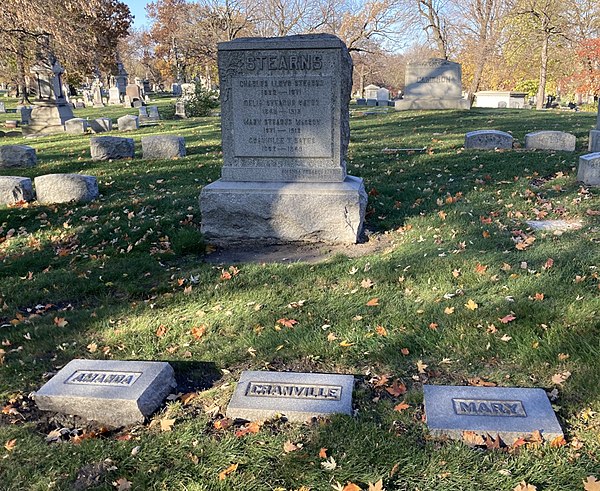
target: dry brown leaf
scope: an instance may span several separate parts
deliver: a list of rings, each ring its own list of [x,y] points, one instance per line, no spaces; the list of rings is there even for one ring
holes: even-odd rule
[[[395,406],[394,405],[394,410],[400,412],[410,408],[410,405],[403,401]]]
[[[600,481],[597,480],[595,476],[591,475],[590,474],[585,481],[583,481],[585,491],[600,491]]]
[[[378,325],[377,327],[376,325],[375,331],[377,334],[384,337],[387,336],[387,330],[382,326]]]
[[[239,464],[235,463],[236,464],[232,464],[228,467],[219,473],[219,480],[225,480],[228,475],[236,471],[238,467]]]
[[[4,448],[9,452],[14,450],[16,446],[17,440],[18,439],[12,439],[10,440],[9,440],[5,443]]]
[[[259,432],[260,430],[260,424],[256,422],[252,422],[247,425],[239,429],[235,432],[235,436],[238,437],[242,437],[248,434],[255,434]]]
[[[361,287],[367,289],[371,288],[374,286],[374,282],[370,279],[368,278],[361,281]]]
[[[124,478],[121,478],[114,482],[113,481],[113,485],[117,488],[117,491],[127,491],[131,489],[132,483],[132,482]]]
[[[537,491],[537,487],[533,485],[529,484],[524,481],[522,481],[512,490],[515,491]]]
[[[54,324],[59,327],[65,327],[68,323],[68,321],[64,318],[58,317],[54,317]]]
[[[385,489],[383,487],[383,483],[382,479],[379,479],[375,484],[368,482],[368,491],[385,491]]]
[[[479,377],[476,377],[472,378],[468,378],[467,380],[469,384],[469,385],[473,386],[486,387],[493,387],[497,386],[497,384],[493,382],[486,381],[482,379]]]
[[[198,393],[196,392],[190,392],[185,394],[183,394],[180,398],[180,400],[184,406],[190,403],[191,401],[192,400],[198,396]]]
[[[330,332],[327,337],[327,340],[330,342],[332,342],[338,339],[336,335],[332,332]]]
[[[319,452],[318,457],[322,459],[327,459],[328,457],[326,451],[327,453],[327,448],[321,448]]]
[[[428,365],[424,363],[423,362],[422,360],[418,360],[416,364],[419,374],[425,374],[428,367]]]
[[[160,420],[160,423],[161,431],[165,432],[172,431],[172,427],[175,423],[176,419],[169,419],[165,418]]]
[[[480,446],[485,445],[485,440],[482,435],[476,433],[472,431],[463,431],[462,438],[464,442],[468,445],[475,446]]]
[[[355,484],[351,482],[348,482],[344,487],[342,490],[343,491],[361,491],[361,488]]]
[[[558,373],[552,376],[552,383],[556,385],[562,385],[571,375],[572,374],[568,371],[564,371],[566,372]]]
[[[366,304],[368,306],[378,306],[379,304],[379,298],[376,297],[369,300]]]
[[[216,430],[225,430],[230,427],[233,423],[233,422],[234,421],[229,418],[225,418],[218,420],[214,421],[213,426]]]
[[[385,390],[391,395],[395,397],[399,397],[399,396],[404,394],[407,392],[407,388],[404,383],[402,383],[399,379],[395,379],[391,386],[386,388]]]
[[[285,453],[289,453],[297,450],[302,447],[300,447],[293,443],[289,440],[287,440],[283,445],[283,449]]]
[[[167,331],[167,328],[164,324],[159,325],[159,326],[156,331],[156,335],[157,337],[161,337],[165,335]]]
[[[205,325],[199,325],[201,326],[196,326],[192,327],[191,331],[190,331],[192,335],[196,340],[200,340],[204,335],[206,333],[206,329],[207,329]]]
[[[550,446],[553,448],[558,448],[563,446],[567,444],[567,443],[564,437],[565,436],[560,436],[560,435],[556,437],[550,442]]]
[[[410,353],[408,348],[401,348],[400,352],[401,352],[402,355],[406,356],[410,355],[408,354]]]

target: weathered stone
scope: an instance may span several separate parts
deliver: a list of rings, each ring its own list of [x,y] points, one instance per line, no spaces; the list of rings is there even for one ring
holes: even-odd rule
[[[525,134],[525,145],[526,149],[537,149],[563,151],[575,151],[576,145],[576,136],[572,134],[559,131],[538,131],[536,132]]]
[[[588,151],[593,153],[600,152],[600,129],[598,130],[591,130],[589,136],[589,144]]]
[[[0,176],[0,204],[5,205],[23,201],[27,202],[32,200],[34,196],[31,179],[25,177],[13,176]]]
[[[186,155],[185,141],[183,137],[168,135],[158,135],[154,136],[142,137],[141,142],[142,146],[143,158],[148,159],[169,159],[181,157]]]
[[[405,87],[403,99],[395,101],[395,110],[448,109],[469,109],[469,100],[462,98],[462,73],[460,64],[441,59],[433,58],[427,60],[408,63],[405,72]]]
[[[220,180],[205,187],[201,192],[202,230],[214,243],[229,243],[261,240],[272,242],[299,241],[356,242],[363,223],[366,196],[362,179],[347,179],[345,158],[349,139],[349,122],[348,105],[350,97],[352,64],[346,47],[337,37],[329,35],[308,35],[279,38],[247,38],[219,44],[219,64],[222,106],[222,130],[224,163]],[[315,185],[298,185],[284,184],[302,182]]]
[[[511,149],[513,145],[513,137],[508,133],[496,130],[478,130],[467,133],[465,137],[465,148],[480,149]]]
[[[16,112],[20,113],[21,117],[21,123],[22,125],[26,125],[30,123],[32,108],[30,107],[23,106]]]
[[[579,160],[579,164],[577,176],[577,180],[582,182],[587,185],[596,187],[600,185],[600,152],[597,152],[581,156]]]
[[[107,136],[101,137],[92,137],[90,140],[90,148],[92,160],[105,160],[114,159],[133,158],[135,149],[134,144],[134,140],[130,138]]]
[[[80,416],[110,426],[117,427],[142,422],[156,410],[176,385],[173,368],[167,363],[160,362],[101,360],[85,360],[77,359],[70,362],[39,390],[33,395],[38,409]]]
[[[34,178],[34,182],[37,199],[40,203],[50,204],[55,203],[80,202],[88,202],[97,199],[99,195],[97,181],[95,177],[87,175],[73,174],[48,174],[40,176]]]
[[[12,129],[14,129],[18,127],[18,121],[16,120],[6,120],[4,123],[5,128]]]
[[[88,126],[88,121],[84,119],[80,118],[74,118],[65,122],[65,132],[72,134],[83,134],[87,132]]]
[[[465,431],[481,434],[499,435],[504,442],[510,445],[519,438],[531,436],[534,432],[539,431],[545,439],[550,441],[564,435],[544,389],[459,386],[441,386],[425,385],[423,389],[427,425],[432,435],[460,439]]]
[[[227,417],[258,421],[268,419],[278,414],[284,415],[289,421],[303,422],[315,417],[337,414],[352,414],[352,395],[354,380],[352,375],[324,374],[284,372],[253,371],[244,371],[241,375],[226,412]]]
[[[186,119],[187,117],[185,109],[185,105],[184,101],[180,101],[182,100],[176,102],[175,109],[176,107],[175,114],[175,119]]]
[[[112,130],[112,119],[108,118],[99,118],[92,120],[90,120],[89,125],[92,131],[92,132],[96,133],[107,132]]]
[[[118,118],[117,122],[119,131],[133,131],[139,129],[139,119],[137,116],[129,114]]]
[[[65,104],[61,104],[36,102],[30,114],[29,124],[23,128],[23,132],[24,136],[43,136],[49,134],[54,134],[64,132],[64,125],[66,121],[73,118],[72,106]]]
[[[0,168],[25,167],[34,167],[37,163],[36,152],[34,148],[24,145],[5,145],[0,147]]]
[[[580,229],[583,225],[580,220],[571,221],[561,220],[530,220],[526,222],[528,226],[535,230],[561,232],[571,230],[575,230]]]
[[[6,109],[5,104],[4,102],[0,102],[0,113],[6,113]]]
[[[202,232],[209,242],[223,246],[246,242],[265,243],[300,242],[354,243],[359,240],[368,198],[361,179],[348,175],[343,183],[283,183],[261,182],[233,182],[220,180],[204,188],[201,194],[202,218]]]
[[[148,118],[152,121],[159,121],[160,117],[157,106],[153,105],[154,106],[147,106],[148,114]]]
[[[119,87],[115,86],[114,86],[109,89],[109,97],[108,104],[111,105],[119,105],[121,104],[121,100]]]

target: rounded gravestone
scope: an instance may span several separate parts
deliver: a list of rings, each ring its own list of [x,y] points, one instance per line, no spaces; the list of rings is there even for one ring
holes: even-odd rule
[[[117,119],[118,131],[133,131],[139,129],[139,119],[137,116],[128,114]]]
[[[169,159],[186,156],[185,142],[184,137],[168,135],[159,135],[155,136],[150,136],[141,138],[143,158],[148,159]]]
[[[113,159],[134,158],[134,140],[130,138],[106,136],[101,137],[92,137],[90,140],[90,148],[92,160],[106,160]]]
[[[587,185],[596,187],[600,187],[600,152],[597,152],[581,156],[579,160],[579,164],[577,176],[577,180],[582,182]]]
[[[88,121],[84,119],[80,118],[73,118],[66,121],[65,124],[65,132],[71,134],[83,134],[87,131],[88,125]]]
[[[35,178],[34,181],[36,191],[37,199],[40,203],[56,203],[79,202],[86,202],[95,200],[99,196],[97,181],[95,177],[87,175],[73,174],[47,174]]]
[[[112,120],[109,118],[99,118],[89,121],[89,125],[92,131],[92,132],[96,133],[107,132],[112,130]]]
[[[556,150],[557,151],[575,151],[576,145],[576,136],[572,134],[560,131],[536,131],[525,135],[525,145],[526,149]]]
[[[4,205],[16,203],[22,201],[32,201],[34,194],[31,179],[25,177],[13,176],[0,176],[0,205]]]
[[[470,132],[465,135],[465,148],[476,149],[512,149],[514,137],[508,133],[496,130],[478,130]]]
[[[36,152],[34,148],[24,145],[6,145],[4,146],[0,146],[0,168],[23,167],[31,167],[37,164]]]

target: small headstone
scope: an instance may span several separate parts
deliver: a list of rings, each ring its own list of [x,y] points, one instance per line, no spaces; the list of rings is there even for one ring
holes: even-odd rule
[[[134,131],[139,129],[139,119],[137,116],[129,114],[118,118],[117,122],[119,131]]]
[[[154,121],[159,121],[160,117],[157,106],[153,105],[154,106],[149,106],[147,107],[149,120]]]
[[[35,394],[35,402],[39,409],[80,416],[110,426],[117,427],[142,422],[160,406],[165,398],[176,386],[173,369],[168,363],[162,362],[95,360],[83,360],[77,359],[70,362],[39,390]]]
[[[596,130],[591,130],[589,136],[589,142],[588,151],[593,153],[600,152],[600,129]]]
[[[72,134],[82,134],[86,133],[88,126],[88,121],[84,119],[80,118],[73,118],[65,122],[65,132]]]
[[[31,179],[25,177],[13,176],[0,176],[0,205],[7,205],[23,201],[27,202],[32,200],[34,196]]]
[[[48,174],[33,178],[38,202],[50,204],[57,203],[80,202],[88,202],[97,199],[99,195],[97,181],[94,176],[75,174]]]
[[[360,106],[366,106],[367,102],[366,103],[366,99],[362,98],[358,98],[356,101],[357,105]]]
[[[185,102],[180,100],[176,102],[175,109],[175,119],[186,119],[187,117],[185,110]]]
[[[465,148],[480,149],[511,149],[513,145],[513,136],[508,133],[496,130],[478,130],[470,132],[465,135]]]
[[[77,99],[75,103],[75,108],[78,109],[85,108],[85,105],[82,99]]]
[[[531,228],[535,230],[546,231],[556,231],[560,232],[564,231],[580,229],[583,225],[581,221],[552,220],[531,220],[526,222]]]
[[[576,145],[576,136],[569,133],[558,131],[539,131],[526,134],[525,139],[525,148],[528,149],[556,150],[557,151],[575,151]]]
[[[132,106],[131,98],[127,95],[125,95],[124,98],[123,106],[127,108],[131,108]]]
[[[141,141],[142,145],[143,158],[148,159],[169,159],[182,157],[186,155],[186,151],[184,138],[179,136],[163,135],[152,136],[142,137]]]
[[[366,105],[369,106],[377,106],[377,100],[375,99],[367,98],[366,101]]]
[[[149,120],[148,108],[145,106],[140,106],[138,107],[139,113],[139,119],[140,123],[144,123]]]
[[[577,176],[577,180],[582,182],[587,185],[596,187],[600,185],[600,152],[597,152],[581,156],[579,160],[579,164]]]
[[[92,137],[90,140],[90,149],[92,160],[104,160],[130,158],[134,158],[134,140],[131,138],[108,136],[103,136],[101,137]]]
[[[109,97],[108,104],[111,105],[120,105],[121,103],[119,87],[115,86],[109,89]]]
[[[6,113],[5,103],[4,102],[0,102],[0,113]]]
[[[336,414],[352,414],[352,394],[354,378],[350,375],[257,371],[244,371],[241,375],[226,412],[227,417],[249,420],[264,420],[272,417],[277,414],[281,414],[291,421],[302,422],[314,417]]]
[[[34,167],[37,163],[36,151],[33,147],[24,145],[5,145],[0,147],[0,168],[25,167]]]
[[[89,124],[92,132],[96,133],[107,132],[112,130],[112,119],[108,118],[98,118],[94,120],[90,120]]]
[[[32,108],[23,106],[20,110],[21,118],[21,124],[25,125],[29,124],[31,116],[32,110]]]
[[[133,102],[136,100],[141,100],[142,96],[140,87],[136,84],[128,84],[126,87],[126,96],[128,96],[130,101]]]
[[[143,107],[143,102],[139,99],[137,99],[132,102],[132,107],[137,108],[139,108]]]
[[[460,386],[441,386],[425,385],[423,389],[427,425],[433,436],[443,436],[455,439],[461,439],[465,431],[481,434],[499,435],[504,442],[510,445],[519,438],[531,436],[535,431],[539,431],[546,440],[550,441],[564,435],[544,389],[530,388],[511,388]]]

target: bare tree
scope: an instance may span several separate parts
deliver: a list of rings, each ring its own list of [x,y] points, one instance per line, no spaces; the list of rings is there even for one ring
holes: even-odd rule
[[[427,32],[428,37],[432,39],[436,46],[439,56],[444,59],[448,59],[449,54],[448,43],[448,27],[444,12],[444,4],[443,0],[416,0],[419,14],[425,21],[425,25],[423,29]]]

